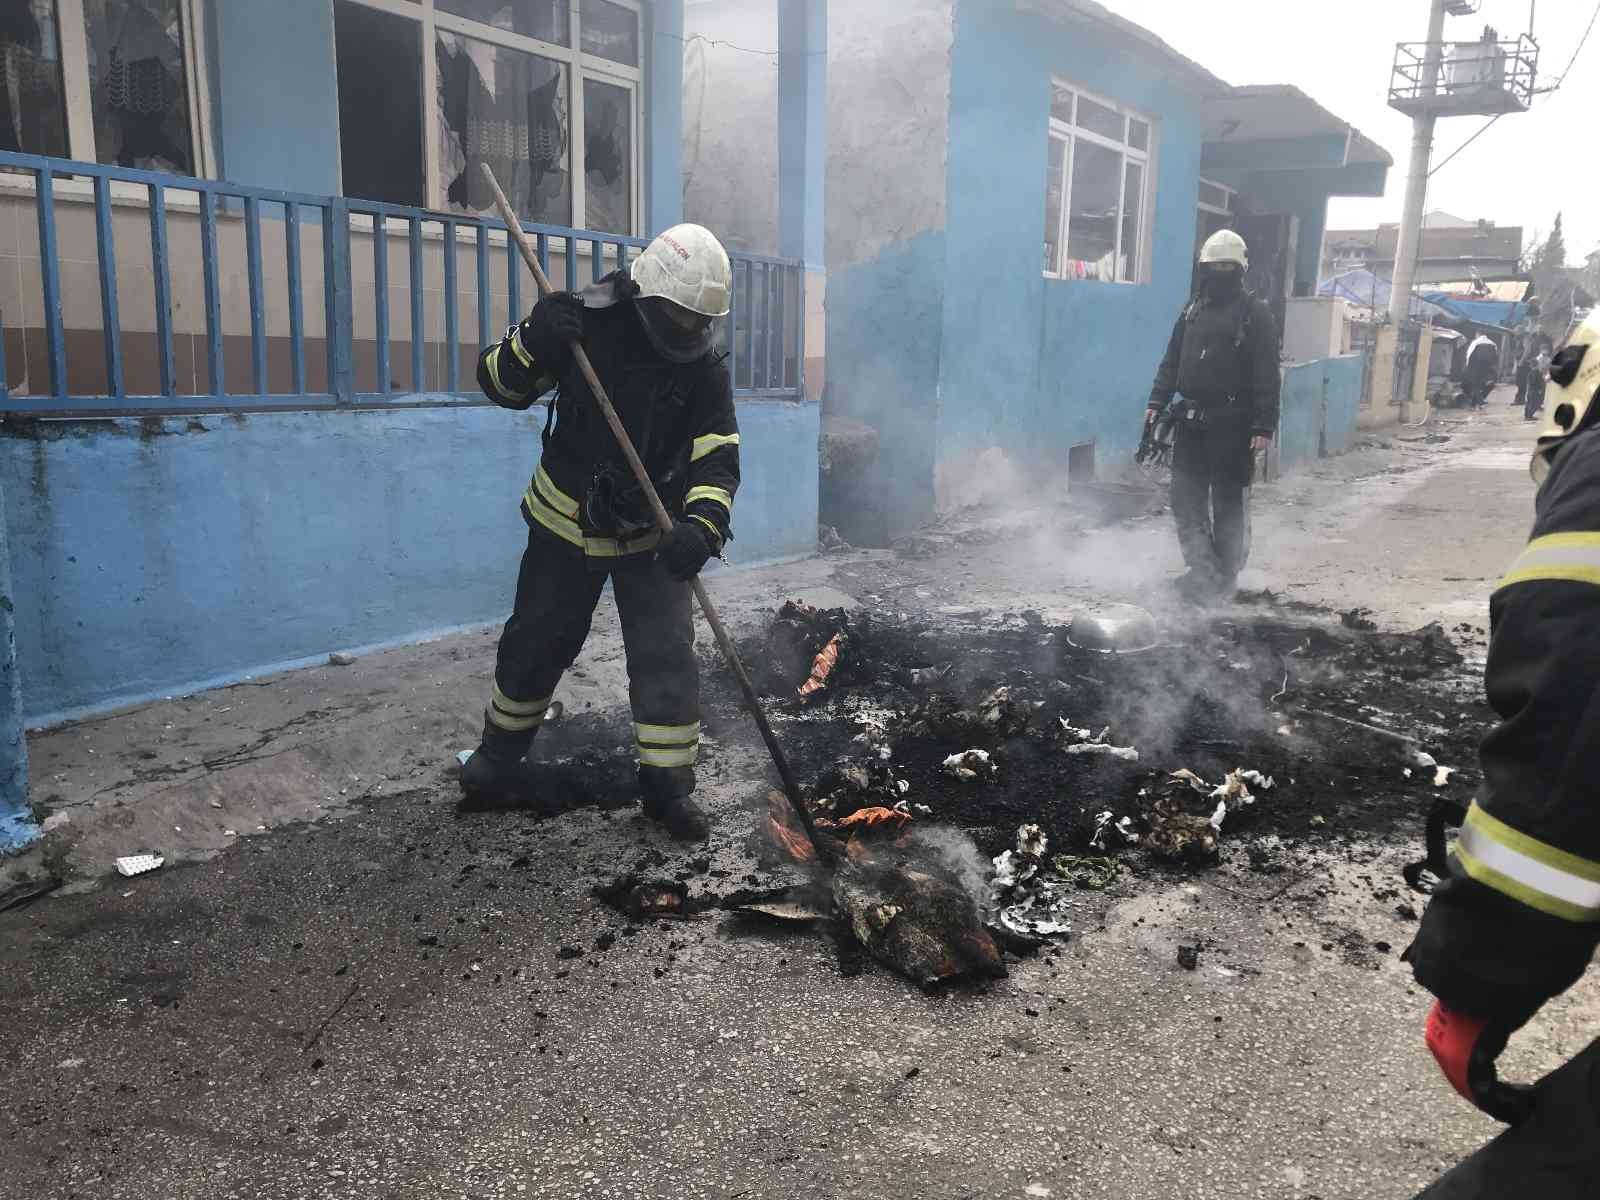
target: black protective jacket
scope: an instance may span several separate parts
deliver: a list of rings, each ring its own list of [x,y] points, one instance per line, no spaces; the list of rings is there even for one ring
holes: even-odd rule
[[[1532,538],[1491,599],[1492,635],[1485,680],[1489,701],[1501,719],[1480,748],[1484,787],[1468,814],[1451,860],[1451,876],[1434,892],[1409,955],[1417,981],[1453,1009],[1518,1027],[1584,973],[1600,937],[1600,631],[1600,429],[1572,436],[1558,452],[1538,496]]]
[[[1220,301],[1203,293],[1187,306],[1176,322],[1149,398],[1149,409],[1163,411],[1177,393],[1194,405],[1204,419],[1231,420],[1254,433],[1273,437],[1277,431],[1280,403],[1279,341],[1271,308],[1247,291],[1241,290],[1235,298]]]
[[[615,273],[580,294],[585,304],[583,342],[597,374],[629,434],[669,514],[694,520],[706,528],[717,552],[730,537],[732,502],[740,481],[739,437],[729,374],[718,357],[710,353],[689,364],[670,363],[651,345],[632,300],[617,289]],[[479,356],[478,380],[486,396],[503,407],[522,410],[553,389],[551,424],[547,424],[542,458],[522,499],[524,519],[581,551],[600,566],[653,549],[659,537],[617,442],[574,361],[555,374],[534,360],[525,347],[520,324]]]

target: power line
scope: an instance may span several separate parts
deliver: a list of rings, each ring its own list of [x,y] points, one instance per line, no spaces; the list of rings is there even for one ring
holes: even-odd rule
[[[1600,3],[1597,3],[1592,13],[1584,33],[1578,43],[1571,58],[1554,85],[1549,89],[1553,91],[1559,89],[1577,59],[1594,28],[1597,18],[1600,18]]]

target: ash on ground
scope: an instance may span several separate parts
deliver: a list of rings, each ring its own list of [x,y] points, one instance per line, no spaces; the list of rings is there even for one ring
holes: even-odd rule
[[[1244,840],[1264,836],[1318,840],[1416,830],[1437,794],[1436,772],[1410,769],[1407,745],[1460,768],[1447,778],[1449,793],[1469,797],[1476,782],[1475,743],[1489,716],[1459,653],[1439,626],[1393,635],[1255,605],[1162,627],[1158,643],[1137,653],[1112,653],[1073,644],[1069,624],[1053,625],[1030,612],[980,622],[814,609],[789,602],[743,650],[817,814],[838,822],[867,807],[897,810],[917,824],[959,827],[988,858],[1013,846],[1019,826],[1034,824],[1059,852],[1082,856],[1129,853],[1183,869],[1202,867]],[[800,694],[830,646],[838,651],[822,685]],[[721,724],[737,730],[738,714],[729,707]],[[707,689],[714,696],[732,696],[732,686]]]

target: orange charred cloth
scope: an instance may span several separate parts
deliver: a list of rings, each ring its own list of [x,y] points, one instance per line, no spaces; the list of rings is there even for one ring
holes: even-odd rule
[[[836,633],[816,657],[809,678],[798,689],[799,696],[803,698],[810,696],[825,687],[829,677],[837,664],[842,646],[842,635]]]

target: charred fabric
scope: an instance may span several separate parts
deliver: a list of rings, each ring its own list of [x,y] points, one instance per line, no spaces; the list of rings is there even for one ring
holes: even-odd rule
[[[1163,628],[1146,615],[1132,626],[1087,618],[1053,627],[1036,614],[942,620],[815,609],[791,601],[742,650],[806,785],[804,797],[826,851],[822,864],[781,794],[774,791],[756,826],[771,862],[811,870],[809,883],[745,907],[782,919],[837,922],[867,953],[923,986],[1004,975],[1005,953],[1030,954],[1049,938],[1067,936],[1078,892],[1123,886],[1123,874],[1182,873],[1215,865],[1233,841],[1249,846],[1272,837],[1320,840],[1420,827],[1423,814],[1441,795],[1469,796],[1475,778],[1441,763],[1472,763],[1472,735],[1482,716],[1458,651],[1437,625],[1409,634],[1378,634],[1349,621],[1291,619],[1271,609]]]

